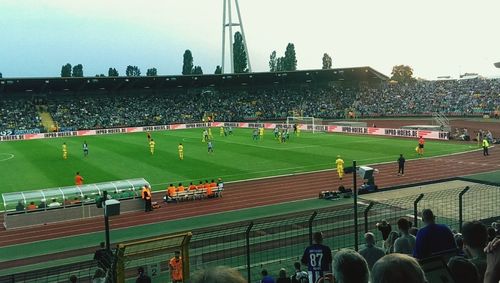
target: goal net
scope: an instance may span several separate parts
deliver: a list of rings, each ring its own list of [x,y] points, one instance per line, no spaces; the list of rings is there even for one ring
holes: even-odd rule
[[[323,124],[321,118],[310,117],[294,116],[290,116],[292,117],[287,117],[286,124],[287,128],[293,127],[294,124],[298,124],[296,125],[302,130],[313,131],[311,132],[315,133],[320,131],[317,126],[319,126]]]

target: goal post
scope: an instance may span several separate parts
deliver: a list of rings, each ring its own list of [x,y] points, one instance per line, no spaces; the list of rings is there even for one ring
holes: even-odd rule
[[[309,130],[315,133],[317,132],[316,127],[318,125],[322,125],[322,119],[320,118],[310,117],[294,116],[288,116],[286,120],[286,124],[287,128],[291,127],[295,124],[302,125],[306,125],[306,130]]]

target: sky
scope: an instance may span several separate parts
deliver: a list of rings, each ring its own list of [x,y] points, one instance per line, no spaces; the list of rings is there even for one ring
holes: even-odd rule
[[[389,76],[393,66],[402,64],[412,66],[416,77],[434,79],[439,76],[457,76],[464,73],[478,73],[485,76],[500,76],[500,70],[492,65],[500,60],[500,23],[498,16],[500,0],[421,0],[417,1],[399,0],[311,0],[307,1],[289,0],[238,0],[253,72],[268,72],[269,55],[274,50],[282,57],[289,41],[295,45],[299,70],[321,68],[323,54],[328,53],[333,59],[333,68],[369,66]],[[85,77],[108,72],[109,67],[116,68],[122,76],[128,65],[137,65],[145,75],[147,68],[156,67],[159,75],[179,75],[182,70],[182,57],[185,50],[191,49],[195,65],[200,65],[205,73],[213,73],[217,65],[221,65],[222,47],[222,22],[223,0],[0,0],[0,71],[4,77],[60,77],[61,66],[67,63],[83,65]],[[236,12],[233,8],[233,21],[237,22]],[[230,67],[226,58],[226,71]]]

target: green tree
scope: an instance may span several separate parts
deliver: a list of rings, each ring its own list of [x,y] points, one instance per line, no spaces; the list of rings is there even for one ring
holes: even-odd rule
[[[149,68],[151,69],[147,69],[146,77],[147,76],[157,76],[157,69],[155,68]]]
[[[233,59],[234,73],[244,73],[248,72],[248,62],[247,55],[245,51],[243,40],[243,38],[240,32],[236,32],[234,36],[233,51]]]
[[[78,65],[73,66],[72,73],[72,77],[81,77],[85,76],[83,74],[83,68],[82,64],[78,64]]]
[[[105,75],[103,74],[96,74],[95,77],[105,77]]]
[[[126,72],[126,76],[139,76],[141,75],[141,71],[140,70],[137,66],[133,66],[129,65],[128,67],[127,65]]]
[[[269,63],[270,72],[276,72],[277,70],[277,55],[275,50],[271,52]]]
[[[1,72],[0,73],[0,78],[3,78],[3,76]]]
[[[108,71],[108,76],[111,77],[115,77],[119,76],[119,75],[118,71],[114,68],[109,68]]]
[[[285,71],[295,71],[297,68],[297,64],[295,48],[293,43],[289,43],[286,48],[285,55],[283,61],[284,72]]]
[[[203,70],[202,70],[201,66],[195,66],[192,71],[192,74],[200,75],[203,74]]]
[[[323,69],[331,69],[332,67],[332,58],[326,53],[324,53],[322,60],[323,65],[322,68]]]
[[[217,65],[215,70],[214,74],[222,74],[222,70],[220,65]]]
[[[193,70],[193,57],[191,52],[188,48],[187,50],[185,50],[183,57],[183,65],[182,74],[184,75],[188,75],[192,74]]]
[[[413,77],[413,70],[410,66],[404,65],[397,65],[393,67],[391,80],[393,80],[402,83],[411,83],[417,80]]]
[[[278,57],[276,60],[276,67],[275,71],[278,72],[285,71],[284,62],[284,57]]]
[[[61,69],[61,77],[71,77],[71,75],[72,67],[70,63],[66,63],[68,64],[63,65]]]

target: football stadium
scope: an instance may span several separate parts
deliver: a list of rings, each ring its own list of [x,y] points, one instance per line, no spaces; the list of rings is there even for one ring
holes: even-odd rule
[[[158,74],[155,67],[142,76],[137,66],[128,66],[124,76],[111,67],[108,75],[84,76],[81,65],[62,65],[61,76],[12,76],[0,73],[0,279],[0,283],[23,282],[445,282],[500,282],[500,151],[500,79],[467,73],[457,78],[420,79],[413,76],[410,66],[395,65],[390,76],[372,66],[336,67],[327,53],[323,58],[323,68],[298,69],[293,44],[289,44],[283,58],[270,57],[269,70],[252,69],[238,0],[223,0],[222,63],[213,74],[204,74],[185,50],[182,74]]]

